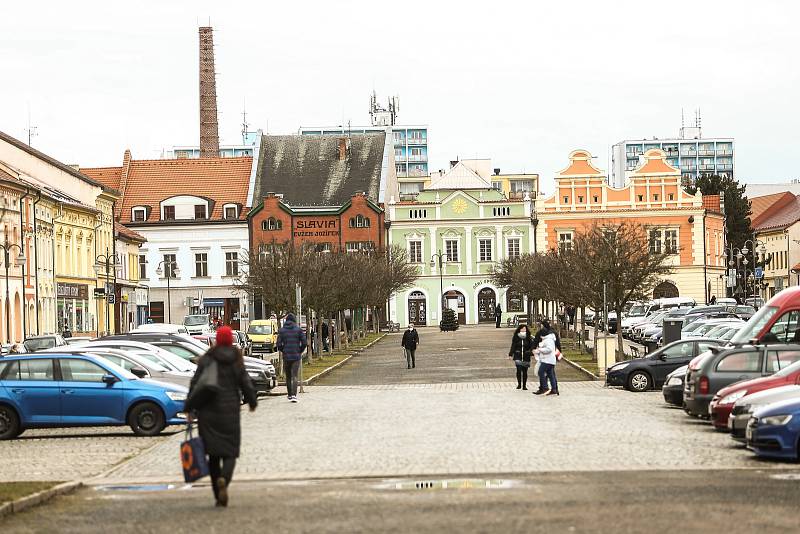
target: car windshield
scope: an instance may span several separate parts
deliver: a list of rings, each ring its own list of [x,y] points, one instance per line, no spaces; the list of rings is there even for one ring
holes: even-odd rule
[[[190,326],[209,325],[209,315],[201,315],[193,316],[189,315],[184,320],[184,326]]]
[[[778,312],[778,308],[774,306],[764,307],[759,310],[745,323],[741,329],[730,341],[734,344],[742,344],[747,343],[758,334],[774,315]]]
[[[634,305],[630,310],[628,313],[629,318],[630,317],[641,317],[645,315],[646,311],[646,307],[643,305]]]
[[[696,331],[700,328],[706,325],[708,323],[701,321],[696,321],[687,326],[683,329],[682,328],[682,332],[687,333],[691,333]]]
[[[250,325],[247,332],[249,334],[259,335],[263,335],[272,334],[272,325]]]
[[[23,341],[23,345],[27,351],[32,352],[45,349],[51,348],[56,346],[55,338],[49,337],[44,338],[34,338]]]
[[[125,378],[129,380],[138,380],[139,378],[127,370],[119,366],[113,362],[99,355],[92,355],[92,358],[94,358],[106,368],[106,369],[111,371],[118,376]]]

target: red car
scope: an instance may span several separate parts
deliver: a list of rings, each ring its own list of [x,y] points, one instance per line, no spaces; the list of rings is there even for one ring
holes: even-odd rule
[[[772,375],[738,382],[722,389],[715,395],[710,404],[710,415],[715,428],[721,430],[728,430],[728,419],[736,401],[746,395],[781,386],[796,384],[800,385],[800,360],[796,353],[791,360],[797,360]],[[800,353],[800,345],[795,352]]]

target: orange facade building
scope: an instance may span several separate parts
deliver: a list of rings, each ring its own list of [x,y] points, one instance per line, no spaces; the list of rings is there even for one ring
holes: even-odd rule
[[[724,276],[725,268],[724,243],[724,218],[719,196],[691,195],[682,188],[680,170],[669,165],[663,150],[653,149],[643,154],[643,162],[631,175],[625,187],[615,188],[608,185],[607,176],[593,165],[591,154],[585,150],[575,150],[569,155],[570,164],[555,177],[555,194],[537,200],[534,221],[540,250],[556,250],[571,246],[574,236],[595,224],[618,224],[625,221],[643,225],[648,233],[651,249],[670,251],[673,273],[659,284],[654,291],[653,298],[677,296],[693,297],[698,303],[705,303],[714,295],[725,296]]]

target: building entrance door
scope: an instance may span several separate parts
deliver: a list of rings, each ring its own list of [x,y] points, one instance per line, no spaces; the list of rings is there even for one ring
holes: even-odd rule
[[[408,317],[409,323],[419,326],[424,326],[427,324],[426,303],[425,295],[419,291],[414,291],[409,295],[408,304]]]
[[[478,294],[478,322],[494,322],[495,320],[494,314],[495,308],[497,302],[496,297],[496,293],[490,288],[482,288]]]
[[[445,293],[446,306],[456,312],[459,324],[466,324],[466,316],[465,297],[458,291],[454,290],[450,290]]]

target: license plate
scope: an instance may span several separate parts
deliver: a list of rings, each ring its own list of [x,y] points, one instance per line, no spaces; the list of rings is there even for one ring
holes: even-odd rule
[[[746,439],[748,442],[752,441],[752,433],[753,435],[752,427],[748,425],[746,429]]]
[[[729,430],[733,430],[734,426],[734,419],[731,415],[730,417],[729,415],[727,423],[727,427]]]

